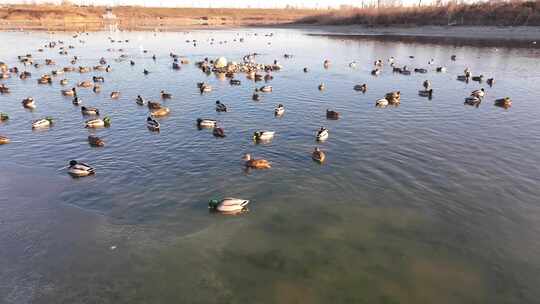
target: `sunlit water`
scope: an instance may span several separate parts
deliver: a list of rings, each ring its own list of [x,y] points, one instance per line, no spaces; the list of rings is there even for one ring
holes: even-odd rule
[[[23,81],[15,77],[3,81],[13,93],[0,96],[0,111],[10,113],[10,121],[0,124],[0,135],[8,135],[14,142],[0,147],[0,303],[536,303],[540,297],[540,109],[537,96],[540,63],[539,50],[407,43],[308,35],[296,30],[272,30],[274,37],[265,37],[269,29],[227,31],[202,31],[186,33],[90,33],[82,45],[69,34],[23,33],[1,33],[0,61],[19,66],[16,56],[31,52],[40,63],[46,58],[56,59],[58,65],[29,68],[33,78]],[[275,88],[258,102],[250,100],[255,87],[263,86],[239,76],[242,86],[230,86],[228,82],[202,73],[193,63],[206,57],[224,56],[235,61],[252,52],[260,53],[256,61],[269,64],[276,58],[284,67],[270,83]],[[102,93],[96,94],[89,89],[78,89],[84,105],[95,106],[112,118],[112,127],[88,131],[78,108],[59,92],[95,75],[105,76]],[[161,133],[150,133],[145,126],[148,109],[135,104],[137,94],[158,101],[160,89],[173,93],[173,99],[163,102],[172,112],[161,120]],[[70,73],[56,78],[53,85],[38,85],[35,79],[51,70],[68,65],[72,55],[80,57],[78,65],[95,66],[103,55],[112,66],[113,72]],[[239,216],[221,216],[207,212],[208,199],[231,195],[251,200],[249,213]],[[394,56],[399,64],[430,69],[429,74],[397,75],[387,65],[379,78],[370,75],[374,60]],[[88,162],[98,171],[94,177],[72,179],[63,168],[71,158]],[[272,170],[245,172],[240,157],[248,152],[272,161]],[[194,123],[198,117],[217,119],[228,135],[223,139],[214,138],[209,130],[198,130]],[[496,78],[496,85],[458,82],[455,77],[468,66],[475,73]],[[373,102],[392,90],[402,91],[401,106],[377,109]],[[59,55],[57,47],[38,54],[36,50],[48,41],[60,39],[75,46],[68,56]],[[462,104],[471,91],[484,87],[488,94],[478,109]],[[48,115],[57,119],[52,129],[36,132],[31,129],[31,121]],[[259,129],[277,131],[270,144],[254,144],[250,134]],[[192,63],[177,71],[171,69],[170,51],[187,57]],[[435,95],[431,101],[416,94],[425,78],[432,81]],[[311,161],[311,151],[318,145],[328,154],[323,166]],[[330,138],[322,144],[315,143],[315,130],[322,125],[330,129]],[[106,140],[105,148],[91,148],[86,139],[91,132]],[[106,48],[123,48],[137,64],[115,61],[121,52],[107,52]],[[493,106],[494,99],[509,96],[514,104],[507,110]],[[21,100],[29,96],[36,100],[37,108],[32,112],[21,107]],[[201,96],[195,83],[208,81],[215,90]],[[218,99],[230,107],[230,113],[216,113],[214,103]],[[272,111],[279,102],[286,106],[285,116],[276,119]],[[341,112],[339,121],[326,120],[326,108]],[[368,83],[367,93],[353,92],[354,84]],[[130,43],[110,44],[106,37],[130,39]],[[121,98],[112,101],[110,91],[121,90]],[[434,73],[438,65],[448,66],[448,73]],[[65,76],[71,83],[64,88],[58,83]],[[323,59],[331,59],[331,68],[323,69]],[[199,40],[196,47],[185,42],[186,38]],[[347,67],[350,61],[357,61],[358,69]],[[321,82],[326,83],[326,91],[316,89]],[[294,54],[293,59],[283,59],[284,53]],[[457,54],[457,62],[450,61],[451,54]]]

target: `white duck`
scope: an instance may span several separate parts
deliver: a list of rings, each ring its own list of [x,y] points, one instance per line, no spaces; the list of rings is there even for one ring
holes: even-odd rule
[[[322,127],[317,131],[316,138],[319,141],[323,141],[327,139],[329,135],[329,132],[327,128]]]
[[[255,133],[254,131],[253,139],[256,141],[269,141],[274,137],[275,133],[274,131],[256,131]]]

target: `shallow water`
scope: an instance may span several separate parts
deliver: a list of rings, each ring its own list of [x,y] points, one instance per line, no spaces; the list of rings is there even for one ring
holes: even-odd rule
[[[540,66],[539,49],[440,45],[307,35],[300,30],[273,30],[274,37],[265,37],[271,30],[203,31],[184,33],[90,33],[82,44],[67,34],[0,32],[1,41],[13,47],[0,49],[1,60],[15,66],[16,56],[31,52],[38,61],[53,57],[59,66],[30,68],[33,78],[23,82],[15,77],[1,82],[9,85],[13,93],[0,96],[0,111],[10,113],[10,121],[0,124],[0,134],[9,136],[13,142],[0,148],[0,303],[513,303],[535,303],[540,296],[540,203],[540,124],[536,93]],[[284,67],[270,83],[275,90],[256,102],[250,99],[256,84],[239,75],[243,85],[236,87],[214,76],[206,76],[193,65],[196,60],[222,55],[237,61],[250,52],[258,52],[257,62],[270,63],[277,58]],[[84,105],[95,106],[112,118],[112,127],[88,131],[78,108],[59,92],[94,75],[104,75],[103,91],[97,95],[88,89],[78,89]],[[67,73],[70,84],[62,88],[57,77],[52,85],[36,85],[37,76],[66,65],[73,54],[80,58],[78,65],[95,66],[103,55],[112,66],[113,72]],[[135,104],[136,95],[157,100],[162,89],[173,94],[173,99],[162,102],[172,110],[167,118],[160,119],[163,131],[151,134],[144,125],[148,110]],[[229,217],[208,213],[208,198],[234,196],[252,200],[249,214]],[[429,74],[397,75],[387,66],[380,77],[370,76],[373,61],[394,56],[399,64],[429,68]],[[98,171],[94,177],[72,179],[62,169],[71,158],[91,163]],[[240,159],[246,151],[272,161],[272,170],[245,172]],[[194,124],[197,117],[216,118],[225,129],[227,138],[215,139],[209,130],[198,130]],[[475,73],[496,78],[495,86],[455,81],[467,65]],[[377,109],[373,102],[393,89],[402,91],[401,106]],[[53,38],[77,46],[63,57],[54,49],[39,53],[35,50]],[[484,86],[487,96],[478,108],[463,105],[464,96]],[[257,129],[276,130],[276,136],[270,144],[254,144],[250,135]],[[51,115],[57,120],[51,130],[32,132],[31,120]],[[435,95],[431,101],[416,94],[425,78],[432,81]],[[171,51],[191,59],[179,72],[171,69]],[[309,155],[316,145],[328,153],[325,165],[314,164]],[[124,48],[137,65],[114,61],[122,52],[106,52],[106,48]],[[90,148],[85,138],[92,132],[106,140],[105,148]],[[318,145],[313,133],[322,125],[330,128],[330,138]],[[510,95],[514,105],[507,110],[493,106],[494,99]],[[32,95],[38,107],[32,112],[21,108],[21,99]],[[201,96],[195,83],[207,80],[215,90]],[[326,108],[337,110],[343,116],[337,121],[325,120]],[[213,103],[218,99],[229,106],[230,112],[217,114]],[[283,103],[287,111],[281,119],[272,116],[276,104]],[[352,86],[366,82],[370,89],[364,94],[352,90]],[[106,37],[130,39],[130,43],[110,44]],[[448,73],[434,73],[437,65],[448,66]],[[110,100],[110,91],[122,91],[119,100]],[[324,58],[333,61],[330,69],[323,69]],[[196,47],[185,42],[186,38],[199,40]],[[321,93],[316,87],[323,81],[328,88]],[[284,52],[296,55],[291,59],[283,59]],[[347,67],[355,59],[358,69]],[[457,54],[457,62],[450,61],[451,54]]]

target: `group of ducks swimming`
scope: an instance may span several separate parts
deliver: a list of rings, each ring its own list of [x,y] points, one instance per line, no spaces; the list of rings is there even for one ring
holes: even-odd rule
[[[270,73],[282,69],[276,60],[271,64],[260,64],[255,62],[256,52],[243,57],[241,63],[229,62],[223,57],[212,60],[207,58],[195,64],[206,74],[214,73],[229,79],[231,86],[241,85],[241,81],[234,76],[239,73],[245,73],[248,80],[268,82],[274,78]],[[159,102],[148,100],[138,95],[135,101],[138,106],[147,106],[150,111],[145,124],[150,131],[159,132],[161,127],[158,119],[170,114],[170,109]],[[38,84],[51,84],[56,76],[71,72],[87,73],[91,71],[113,72],[103,56],[95,67],[78,67],[70,66],[55,70],[48,74],[42,75],[38,80]],[[82,101],[78,94],[78,88],[91,88],[94,93],[100,92],[105,81],[105,76],[93,76],[92,80],[78,82],[75,88],[61,90],[62,96],[71,97],[74,105],[81,105]],[[87,106],[81,106],[81,114],[89,119],[85,121],[84,126],[91,129],[111,126],[111,119],[108,115],[101,118],[99,109]],[[231,198],[220,200],[212,200],[209,205],[211,209],[225,213],[245,211],[249,201]],[[96,170],[88,164],[71,159],[67,168],[69,174],[75,177],[82,177],[95,174]],[[225,130],[219,125],[217,120],[206,118],[197,118],[196,125],[200,128],[211,128],[215,137],[226,137]],[[268,160],[254,157],[249,153],[244,155],[243,160],[246,167],[254,169],[269,169],[273,166]],[[375,106],[383,108],[390,105],[399,105],[401,101],[401,91],[391,91],[376,101]],[[10,78],[10,74],[18,74],[20,79],[26,79],[32,77],[29,71],[19,72],[17,67],[9,68],[5,63],[0,63],[0,79]],[[479,106],[487,91],[482,88],[474,91],[465,100],[465,104]],[[270,142],[274,137],[276,132],[265,130],[253,132],[253,140],[257,142]],[[32,122],[32,129],[48,129],[54,122],[53,117],[45,117]],[[255,88],[252,99],[257,101],[262,99],[261,93],[270,93],[274,90],[270,84]],[[430,80],[425,80],[418,95],[432,99],[433,89]],[[475,81],[482,82],[483,76],[473,76],[468,68],[456,78],[461,81]],[[172,69],[179,70],[182,64],[189,64],[189,60],[172,53],[169,55],[173,60]],[[394,72],[410,76],[411,72],[406,66],[398,67],[393,57],[388,60]],[[322,164],[326,159],[326,154],[319,147],[315,147],[311,154],[313,160]],[[329,130],[323,126],[316,130],[315,138],[319,143],[329,138]],[[38,67],[40,63],[34,62],[31,54],[19,56],[19,62],[26,66]],[[105,147],[105,141],[92,133],[88,138],[88,143],[94,147]],[[22,100],[22,107],[32,110],[36,108],[36,102],[31,96]],[[378,76],[383,71],[384,61],[376,60],[371,75]],[[197,87],[201,94],[212,92],[212,86],[207,83],[197,83]],[[495,100],[495,105],[507,108],[512,105],[509,97]],[[326,119],[335,120],[340,118],[340,113],[330,109],[326,109]],[[216,112],[228,112],[228,106],[217,99],[215,106]],[[274,109],[274,116],[282,116],[285,112],[285,106],[280,103]],[[365,93],[369,89],[366,83],[354,85],[353,90]],[[162,89],[159,96],[165,101],[174,97]],[[10,88],[4,84],[0,84],[0,94],[10,93]],[[110,93],[110,99],[118,99],[121,94],[118,90]],[[9,143],[10,139],[5,136],[0,136],[0,145]],[[0,122],[8,120],[10,115],[0,112]],[[52,48],[64,42],[50,42],[46,47]],[[331,65],[330,60],[324,60],[323,65],[327,70]],[[79,61],[75,55],[70,61],[73,66]],[[46,59],[45,65],[55,65],[54,60]],[[413,72],[426,73],[427,69],[417,68]],[[491,87],[494,83],[494,78],[489,78],[486,83]],[[62,85],[68,85],[68,80],[64,78],[58,82]],[[436,67],[437,72],[446,72],[446,67]],[[326,85],[322,83],[317,87],[321,91],[326,90]],[[67,55],[67,49],[62,47],[61,54]],[[357,63],[351,62],[349,66],[354,69]],[[292,55],[286,54],[285,59],[292,58]],[[145,69],[143,72],[146,76],[150,72]],[[128,57],[122,54],[120,60]],[[455,61],[456,57],[452,55],[451,60]],[[130,65],[136,64],[132,59]],[[303,71],[308,72],[307,66]],[[155,54],[152,58],[156,60]]]

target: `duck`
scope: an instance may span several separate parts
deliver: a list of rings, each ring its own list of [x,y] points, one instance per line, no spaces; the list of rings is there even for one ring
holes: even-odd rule
[[[6,113],[0,112],[0,122],[1,122],[9,120],[9,115]]]
[[[101,86],[97,84],[95,84],[93,88],[93,92],[96,93],[102,92],[101,91]]]
[[[387,99],[386,98],[382,98],[376,101],[376,106],[379,107],[386,107],[389,103]]]
[[[274,111],[274,113],[276,116],[280,116],[284,114],[285,110],[284,106],[282,104],[278,104]]]
[[[107,67],[105,69],[106,72],[111,72],[112,70],[111,66],[109,65],[107,65]]]
[[[377,69],[373,69],[371,72],[371,75],[376,76],[380,75],[381,71],[379,68],[375,68]]]
[[[267,169],[271,168],[271,163],[268,161],[264,159],[253,159],[249,153],[244,155],[243,159],[245,162],[246,167],[256,169]]]
[[[365,93],[367,90],[367,84],[358,85],[360,84],[356,85],[352,88],[356,91],[359,91]]]
[[[318,89],[320,91],[322,91],[326,89],[326,87],[324,83],[320,83],[322,84],[319,84]]]
[[[143,72],[144,75],[148,75],[150,72],[148,70],[144,69]]]
[[[387,93],[385,96],[385,98],[388,102],[390,104],[396,104],[400,103],[400,91],[395,91],[393,92]]]
[[[324,152],[318,147],[316,147],[312,153],[312,159],[317,162],[322,163],[325,161],[326,156]]]
[[[423,68],[416,68],[415,67],[414,72],[419,73],[426,73],[428,72],[427,69]]]
[[[159,102],[155,102],[149,101],[147,103],[148,108],[151,109],[155,110],[161,108],[162,106]]]
[[[248,210],[247,207],[250,201],[241,199],[233,198],[225,198],[222,200],[216,200],[214,199],[209,201],[209,208],[213,211],[225,214],[233,215],[249,211]]]
[[[198,86],[201,93],[201,94],[203,93],[207,93],[212,91],[212,86],[206,83],[199,83]]]
[[[455,55],[451,55],[451,59],[452,61],[456,61],[457,60],[457,56]]]
[[[82,106],[81,109],[81,113],[84,115],[94,115],[98,116],[99,114],[99,110],[97,108],[91,107]]]
[[[0,145],[2,145],[7,144],[11,142],[9,138],[5,136],[0,135]]]
[[[163,99],[170,99],[172,98],[172,94],[170,93],[168,93],[163,90],[161,90],[160,93],[160,97]]]
[[[27,97],[29,98],[23,99],[22,104],[24,108],[31,109],[35,109],[36,107],[34,100],[32,97]]]
[[[39,129],[46,128],[50,127],[53,123],[53,119],[51,117],[47,117],[45,118],[44,118],[33,121],[32,125],[32,129]]]
[[[330,60],[326,59],[325,61],[324,59],[323,65],[325,69],[329,68],[330,64],[331,64]]]
[[[82,101],[78,96],[74,96],[74,98],[72,100],[72,104],[75,105],[79,105],[83,102]]]
[[[307,67],[304,67],[303,70],[304,73],[308,73],[308,71],[309,71]]]
[[[112,93],[111,91],[110,98],[113,99],[118,99],[120,95],[120,92],[118,91],[113,91]]]
[[[63,86],[68,84],[68,80],[67,79],[64,79],[60,80],[59,84],[60,82],[60,86],[61,84]]]
[[[213,134],[215,137],[219,137],[221,138],[226,137],[225,133],[223,128],[215,126],[213,130]]]
[[[266,93],[270,92],[274,91],[273,90],[272,86],[262,86],[259,90],[262,92],[266,92]]]
[[[8,86],[4,84],[1,84],[0,87],[0,92],[1,94],[5,94],[10,93],[10,90]]]
[[[217,122],[216,120],[209,119],[205,119],[199,118],[197,120],[197,126],[201,128],[212,128],[216,126]]]
[[[484,89],[482,87],[481,89],[473,91],[472,93],[471,91],[471,96],[474,96],[479,98],[483,98],[485,95],[486,94]]]
[[[429,90],[431,86],[431,82],[429,80],[425,80],[423,83],[423,86],[425,90]]]
[[[147,117],[147,123],[146,121],[147,127],[150,131],[159,131],[160,129],[160,123],[151,117],[149,117],[151,116]]]
[[[75,96],[76,94],[76,88],[72,88],[72,89],[63,90],[61,91],[62,95],[67,96]]]
[[[256,101],[260,101],[260,99],[261,99],[259,94],[255,93],[252,95],[252,100]]]
[[[48,75],[44,75],[42,76],[37,80],[38,84],[51,84],[52,82],[52,78]]]
[[[458,81],[464,81],[468,82],[469,81],[469,77],[466,75],[458,75],[457,78]]]
[[[88,128],[94,128],[109,127],[111,123],[111,120],[109,116],[106,116],[102,119],[99,118],[88,120],[85,122],[85,127]]]
[[[93,76],[93,82],[103,82],[105,81],[104,78],[105,77],[99,76]]]
[[[241,85],[241,81],[237,79],[231,79],[230,81],[230,85]]]
[[[479,97],[475,96],[470,96],[466,98],[464,104],[470,105],[473,106],[479,106],[482,100]]]
[[[478,75],[480,76],[474,76],[471,78],[473,81],[482,82],[484,76],[482,75]]]
[[[432,98],[430,97],[432,97],[433,89],[428,89],[430,90],[420,90],[419,92],[419,96],[426,97]]]
[[[153,117],[162,117],[168,115],[170,113],[170,109],[167,107],[163,107],[163,106],[151,112],[150,115]]]
[[[218,99],[216,102],[216,111],[219,112],[227,112],[227,106],[219,101]]]
[[[493,86],[495,82],[494,78],[488,78],[486,82],[491,88]]]
[[[275,132],[273,131],[255,131],[253,135],[253,139],[256,141],[269,141],[274,138]]]
[[[95,174],[95,170],[90,166],[84,163],[76,161],[77,160],[72,160],[69,162],[68,173],[71,175],[75,177],[82,177],[91,175]]]
[[[90,145],[90,146],[97,147],[101,147],[105,146],[105,142],[101,139],[98,137],[94,135],[89,135],[88,137],[88,141]]]
[[[326,112],[326,117],[327,119],[331,119],[335,120],[339,119],[340,114],[336,111],[331,110],[327,109]]]
[[[505,108],[509,108],[512,104],[512,100],[508,97],[503,97],[505,98],[502,98],[495,100],[495,105],[501,107]]]
[[[137,104],[142,106],[145,105],[146,101],[145,102],[144,98],[139,95],[138,95],[136,99],[136,102]]]
[[[323,141],[327,139],[329,135],[329,132],[327,128],[322,127],[317,131],[316,135],[316,139],[319,141]]]
[[[77,84],[78,87],[89,88],[93,86],[93,83],[89,81],[82,81]]]
[[[437,67],[436,70],[436,72],[443,73],[447,71],[447,68],[442,66],[441,67]]]
[[[19,77],[22,80],[24,80],[31,77],[31,73],[27,71],[25,71],[21,73]]]

